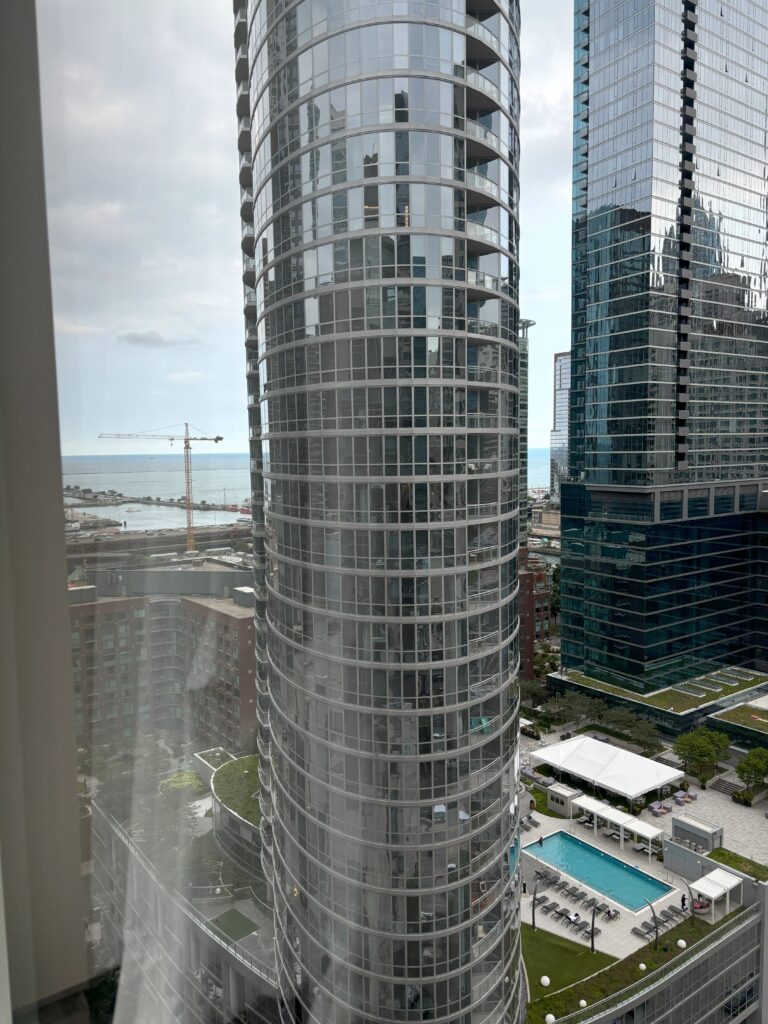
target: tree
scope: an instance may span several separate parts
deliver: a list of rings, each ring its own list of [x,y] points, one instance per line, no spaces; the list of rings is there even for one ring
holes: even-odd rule
[[[727,736],[723,733],[704,727],[700,727],[692,731],[678,736],[674,743],[673,748],[675,754],[684,763],[686,770],[695,775],[703,782],[713,775],[719,761],[727,752],[730,744]]]
[[[646,720],[637,718],[632,727],[630,737],[636,744],[640,746],[644,754],[649,754],[658,752],[662,746],[661,736],[656,727]]]
[[[522,680],[520,683],[520,694],[522,703],[529,707],[536,707],[546,696],[546,685],[540,680],[535,679],[531,680]]]
[[[558,619],[560,608],[560,578],[561,570],[559,564],[554,567],[552,574],[552,585],[550,603],[550,611],[553,618]]]
[[[762,787],[765,779],[768,775],[768,748],[756,747],[747,753],[741,760],[736,769],[738,776],[750,790],[756,790]]]

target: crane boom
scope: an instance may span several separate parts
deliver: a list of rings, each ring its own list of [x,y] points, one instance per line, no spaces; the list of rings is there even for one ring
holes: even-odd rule
[[[186,506],[187,536],[187,551],[195,550],[193,515],[193,504],[191,448],[191,442],[209,442],[218,443],[223,440],[223,436],[191,436],[189,430],[189,423],[184,423],[184,434],[173,435],[169,434],[135,433],[100,433],[98,438],[121,439],[157,440],[164,440],[172,442],[179,440],[184,442],[185,499]]]

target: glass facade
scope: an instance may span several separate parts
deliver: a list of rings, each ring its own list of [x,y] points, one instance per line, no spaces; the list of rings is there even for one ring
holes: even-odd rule
[[[554,354],[553,427],[550,433],[550,495],[553,502],[560,503],[560,483],[568,476],[568,439],[569,401],[571,374],[571,355],[569,351]]]
[[[760,575],[758,495],[768,476],[768,217],[765,204],[765,96],[768,85],[768,11],[750,0],[576,0],[575,13],[572,375],[569,450],[571,483],[563,486],[562,650],[564,663],[642,689],[669,683],[722,662],[755,663],[764,640],[764,608],[754,605],[755,574]]]
[[[235,31],[250,422],[257,554],[257,609],[263,866],[274,900],[277,966],[283,1020],[321,1023],[432,1020],[463,1024],[516,1020],[520,998],[517,876],[508,855],[516,829],[518,670],[517,568],[519,463],[518,232],[519,11],[517,1],[284,3],[235,1]]]

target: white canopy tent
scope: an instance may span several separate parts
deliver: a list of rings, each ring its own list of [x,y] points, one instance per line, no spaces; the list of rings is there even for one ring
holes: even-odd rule
[[[743,886],[743,879],[721,868],[717,868],[690,884],[696,892],[710,900],[711,908],[711,920],[714,924],[715,916],[715,901],[725,896],[725,914],[730,913],[730,893],[735,889]],[[743,902],[743,887],[741,897]]]
[[[578,736],[536,751],[530,755],[540,763],[544,763],[621,796],[630,801],[679,782],[684,776],[683,772],[637,754],[587,736]]]
[[[591,797],[582,796],[572,800],[572,806],[578,807],[593,816],[593,830],[596,837],[599,818],[619,828],[619,837],[620,849],[624,849],[625,832],[643,839],[647,845],[648,858],[650,863],[652,851],[651,842],[662,834],[663,830]]]

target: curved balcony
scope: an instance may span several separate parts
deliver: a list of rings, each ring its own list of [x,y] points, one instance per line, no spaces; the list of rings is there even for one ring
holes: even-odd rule
[[[467,86],[488,96],[499,106],[501,105],[501,93],[499,87],[489,78],[480,72],[467,67],[465,78]]]

